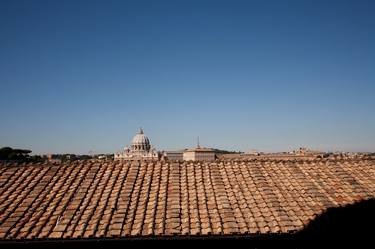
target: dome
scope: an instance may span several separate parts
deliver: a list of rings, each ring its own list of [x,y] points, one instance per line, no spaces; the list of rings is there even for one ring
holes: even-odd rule
[[[137,134],[136,134],[132,140],[132,142],[131,149],[134,151],[149,151],[151,147],[150,144],[150,142],[148,138],[144,133],[142,128],[140,128]]]

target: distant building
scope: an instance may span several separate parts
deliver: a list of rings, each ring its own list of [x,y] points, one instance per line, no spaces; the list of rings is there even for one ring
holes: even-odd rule
[[[150,145],[150,143],[149,139],[144,133],[142,128],[140,128],[137,134],[133,137],[132,142],[130,148],[129,147],[125,147],[123,151],[115,153],[114,158],[116,160],[158,160],[160,157],[160,153],[154,148]]]
[[[215,152],[213,149],[207,148],[201,148],[198,146],[197,148],[189,149],[185,150],[183,153],[183,160],[190,161],[213,161],[216,159]]]
[[[98,156],[94,157],[100,160],[113,160],[113,154],[99,154],[101,155],[96,155]]]
[[[53,154],[48,154],[47,157],[48,162],[55,163],[61,163],[62,161],[61,156]]]
[[[304,147],[302,147],[298,149],[291,152],[291,154],[302,156],[311,155],[318,154],[322,153],[318,151],[314,151]]]
[[[244,153],[244,155],[248,155],[259,156],[261,153],[253,149],[254,150],[247,151],[249,152]]]
[[[183,155],[184,151],[182,150],[180,151],[165,151],[163,155],[167,160],[183,160]]]

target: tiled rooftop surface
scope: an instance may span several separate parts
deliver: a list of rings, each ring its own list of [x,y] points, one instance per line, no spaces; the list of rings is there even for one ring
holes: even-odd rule
[[[59,165],[49,164],[27,164],[21,165],[1,164],[0,169],[0,240],[91,238],[105,238],[142,236],[199,235],[243,235],[277,233],[290,233],[300,230],[317,216],[329,208],[350,204],[375,197],[375,160],[355,160],[263,161],[168,162],[110,162],[90,161]]]

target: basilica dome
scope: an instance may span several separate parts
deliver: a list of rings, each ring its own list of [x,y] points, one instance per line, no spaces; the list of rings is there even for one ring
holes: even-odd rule
[[[134,137],[132,140],[131,149],[134,151],[149,151],[151,147],[150,144],[150,142],[148,138],[144,133],[142,128],[140,128],[138,132]]]

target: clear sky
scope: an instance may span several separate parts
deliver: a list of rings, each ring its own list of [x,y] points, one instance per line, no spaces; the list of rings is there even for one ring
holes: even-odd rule
[[[198,135],[203,146],[234,150],[286,151],[304,146],[329,151],[375,151],[375,0],[334,1],[323,0],[227,1],[163,1],[116,1],[0,0],[0,145],[31,149],[35,153],[104,153],[117,151],[129,143],[140,125],[157,149],[179,149],[194,146]]]

